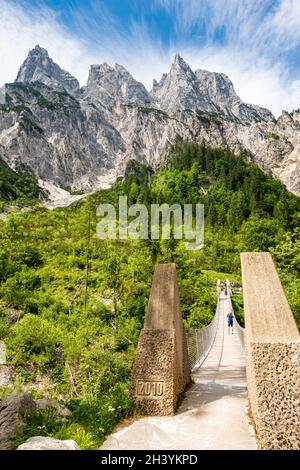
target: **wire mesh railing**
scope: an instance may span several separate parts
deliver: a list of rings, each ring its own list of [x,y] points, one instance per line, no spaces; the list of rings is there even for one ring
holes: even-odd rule
[[[218,323],[219,317],[219,302],[213,319],[209,325],[205,327],[198,329],[187,329],[186,334],[189,357],[190,366],[191,370],[200,367],[203,362],[207,356],[214,342],[217,330]]]
[[[244,349],[244,343],[245,329],[238,322],[234,314],[231,302],[231,298],[232,292],[230,283],[227,279],[223,285],[219,280],[217,284],[218,302],[216,312],[212,321],[208,326],[198,329],[186,329],[186,334],[189,357],[189,360],[191,371],[199,368],[209,353],[214,342],[216,335],[221,312],[220,314],[220,299],[229,301],[229,305],[227,303],[227,308],[229,307],[229,311],[233,312],[234,320],[234,328],[238,336],[242,346]],[[222,287],[226,289],[222,291]],[[225,298],[223,293],[223,292],[225,293]]]
[[[244,348],[244,344],[245,328],[244,328],[240,325],[236,319],[235,315],[234,317],[234,328],[238,335],[238,336],[243,348]]]

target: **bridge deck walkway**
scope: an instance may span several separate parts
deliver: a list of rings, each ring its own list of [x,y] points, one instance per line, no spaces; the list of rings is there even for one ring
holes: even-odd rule
[[[227,335],[226,315],[231,306],[230,298],[221,293],[218,309],[218,324],[214,343],[206,359],[198,369],[193,371],[194,382],[187,391],[184,399],[176,414],[169,417],[149,417],[140,419],[128,426],[121,428],[107,438],[101,449],[122,449],[171,450],[238,449],[256,449],[256,442],[247,415],[247,395],[244,352],[237,334]]]

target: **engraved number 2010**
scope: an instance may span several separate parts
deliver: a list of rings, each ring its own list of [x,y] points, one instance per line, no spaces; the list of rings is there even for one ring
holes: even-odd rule
[[[139,381],[138,384],[138,395],[147,396],[162,396],[164,391],[164,383],[160,381]]]

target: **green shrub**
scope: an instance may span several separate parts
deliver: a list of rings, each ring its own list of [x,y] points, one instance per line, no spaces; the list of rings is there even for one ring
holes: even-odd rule
[[[56,410],[52,407],[48,407],[42,410],[38,410],[34,411],[24,427],[19,431],[14,442],[13,447],[15,449],[24,442],[31,437],[38,436],[44,436],[53,437],[61,429],[62,425],[62,421],[58,418]]]
[[[23,365],[30,363],[40,366],[44,366],[61,360],[62,352],[62,344],[60,338],[59,330],[52,324],[42,318],[27,314],[16,324],[11,327],[11,331],[7,341],[9,356],[9,361],[14,364]]]

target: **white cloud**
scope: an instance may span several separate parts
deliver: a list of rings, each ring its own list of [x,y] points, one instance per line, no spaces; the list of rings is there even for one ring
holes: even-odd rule
[[[166,55],[161,46],[152,43],[145,27],[132,23],[132,33],[129,37],[123,33],[112,17],[102,11],[95,12],[95,18],[85,18],[84,12],[74,12],[75,22],[77,18],[77,28],[80,32],[80,37],[67,31],[50,9],[43,8],[31,10],[21,4],[17,5],[8,0],[0,0],[0,84],[12,82],[16,78],[18,69],[25,59],[30,49],[34,48],[36,44],[47,49],[53,60],[76,77],[82,85],[86,84],[89,69],[91,64],[105,62],[113,65],[117,62],[125,66],[140,80],[150,88],[152,84],[152,77],[158,76],[165,70],[166,62]],[[100,26],[99,16],[101,18],[102,34],[100,38],[95,32]]]
[[[244,49],[252,50],[259,49],[260,54],[273,54],[291,49],[300,43],[300,4],[299,0],[188,0],[153,0],[156,6],[162,8],[172,17],[178,31],[185,39],[185,34],[189,39],[189,33],[195,25],[200,25],[205,28],[205,41],[212,41],[218,28],[224,28],[228,43]]]
[[[94,11],[92,16],[86,14],[85,10],[70,10],[74,27],[71,32],[61,24],[59,18],[51,10],[44,8],[31,10],[8,0],[0,0],[0,84],[13,81],[21,64],[27,55],[28,51],[38,44],[47,49],[51,57],[62,67],[77,77],[82,85],[86,83],[89,67],[93,63],[107,62],[112,65],[116,62],[125,66],[137,80],[142,81],[149,90],[153,78],[159,79],[163,72],[168,72],[175,52],[179,52],[193,69],[200,68],[226,73],[232,80],[239,95],[247,102],[267,107],[277,115],[284,109],[290,110],[300,107],[300,84],[299,77],[291,78],[282,54],[300,43],[300,2],[296,0],[282,0],[271,8],[272,0],[189,0],[152,0],[152,9],[163,8],[170,14],[174,24],[175,33],[168,48],[162,44],[158,34],[155,38],[144,21],[130,23],[126,32],[120,24],[100,2],[93,2]],[[216,30],[226,26],[226,41],[223,47],[215,44],[213,38]],[[205,38],[201,37],[191,39],[190,30],[200,23],[205,26]]]
[[[44,8],[37,10],[32,10],[19,4],[12,3],[6,0],[0,0],[0,84],[12,82],[16,77],[19,67],[27,56],[29,50],[38,44],[47,49],[51,57],[63,68],[68,70],[84,83],[87,77],[89,65],[97,60],[89,51],[87,44],[73,36],[65,30],[51,10]]]
[[[300,4],[299,0],[281,0],[278,7],[274,12],[274,14],[269,16],[267,21],[263,24],[261,38],[262,41],[267,40],[266,42],[270,44],[278,50],[282,51],[282,52],[290,50],[299,45],[300,37]]]

